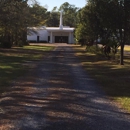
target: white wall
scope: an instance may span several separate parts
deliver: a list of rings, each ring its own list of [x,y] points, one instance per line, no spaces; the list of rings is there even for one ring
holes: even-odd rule
[[[34,33],[30,35],[27,35],[27,40],[33,40],[37,41],[37,36],[39,36],[39,41],[42,40],[43,41],[44,40],[48,42],[48,37],[49,35],[47,30],[42,29],[38,29],[36,32],[38,33],[36,34]]]
[[[30,35],[27,35],[27,40],[31,41],[32,40],[37,41],[37,36],[39,36],[39,41],[43,41],[43,40],[48,42],[48,36],[50,36],[50,34],[47,30],[43,29],[37,29],[37,34],[34,33]],[[68,38],[69,42],[70,43],[74,43],[74,41],[73,32],[52,32],[52,43],[56,42],[55,41],[55,36],[68,36],[69,40]]]

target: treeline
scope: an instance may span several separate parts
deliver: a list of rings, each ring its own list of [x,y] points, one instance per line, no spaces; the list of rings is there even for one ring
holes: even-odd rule
[[[58,28],[59,24],[59,18],[60,16],[59,11],[63,10],[61,11],[63,11],[63,25],[65,26],[76,27],[77,23],[77,16],[76,18],[79,8],[74,5],[72,5],[67,2],[63,3],[58,9],[56,6],[52,9],[53,10],[47,13],[49,14],[47,20],[45,24],[47,25],[45,26],[57,26]]]
[[[27,27],[44,26],[59,26],[59,19],[60,15],[59,11],[63,10],[63,25],[66,26],[74,27],[76,28],[75,33],[75,39],[83,44],[90,44],[99,43],[103,45],[111,46],[115,52],[116,53],[118,47],[120,46],[121,48],[121,57],[120,61],[122,65],[124,63],[123,62],[124,45],[130,43],[130,0],[86,0],[86,5],[82,8],[80,9],[74,5],[72,5],[67,2],[63,3],[59,8],[55,7],[50,11],[49,11],[44,7],[37,3],[36,0],[33,0],[32,5],[28,4],[30,0],[0,0],[0,46],[7,47],[11,47],[12,45],[21,46],[25,44],[27,44],[26,37],[27,37],[27,33],[31,33],[27,29]]]
[[[27,39],[27,27],[30,26],[36,26],[40,24],[40,22],[44,20],[45,19],[44,14],[46,13],[47,9],[46,9],[35,2],[33,4],[29,5],[28,4],[29,1],[27,0],[1,0],[0,3],[0,46],[3,47],[9,48],[13,45],[17,46],[21,46],[25,44],[27,44],[26,37]]]
[[[67,26],[76,26],[76,17],[78,9],[78,8],[73,5],[71,5],[67,2],[63,3],[60,7],[61,8],[54,7],[52,11],[48,11],[45,7],[41,6],[40,5],[37,1],[33,0],[34,1],[24,0],[0,0],[0,46],[2,47],[11,48],[12,45],[18,46],[22,46],[26,44],[28,44],[26,40],[27,36],[27,33],[31,33],[28,29],[27,31],[27,27],[42,26],[59,26],[59,19],[60,15],[58,11],[63,10],[64,14],[64,25]]]
[[[76,39],[81,42],[87,44],[85,43],[93,44],[94,42],[99,43],[100,40],[100,44],[112,47],[114,49],[116,54],[116,51],[119,46],[121,47],[120,64],[123,64],[124,46],[125,44],[129,44],[130,42],[130,0],[87,0],[87,5],[79,11],[78,15],[77,16],[79,22],[78,23],[76,31]]]

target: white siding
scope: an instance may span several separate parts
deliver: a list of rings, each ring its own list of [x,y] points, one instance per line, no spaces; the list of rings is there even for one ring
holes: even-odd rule
[[[56,28],[53,30],[52,31],[47,29],[48,30],[44,29],[35,28],[35,31],[38,33],[32,33],[31,35],[27,35],[27,40],[29,41],[33,41],[37,42],[37,36],[39,36],[39,42],[42,41],[47,41],[48,42],[48,36],[50,36],[50,40],[51,40],[51,31],[52,33],[52,41],[49,41],[50,43],[54,43],[55,41],[55,36],[68,36],[68,43],[74,43],[73,31],[71,30],[64,30],[62,31],[58,29],[60,28]],[[70,28],[65,28],[68,29]]]
[[[36,31],[38,33],[36,34],[34,33],[30,35],[27,35],[27,40],[33,40],[37,41],[37,36],[39,36],[39,41],[43,41],[43,40],[48,42],[48,35],[49,35],[47,30],[41,29],[40,29]]]

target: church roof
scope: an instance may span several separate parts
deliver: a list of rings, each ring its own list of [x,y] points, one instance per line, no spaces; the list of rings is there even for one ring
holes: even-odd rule
[[[75,28],[65,27],[63,25],[63,28],[57,27],[46,27],[46,30],[49,31],[68,31],[73,32]]]

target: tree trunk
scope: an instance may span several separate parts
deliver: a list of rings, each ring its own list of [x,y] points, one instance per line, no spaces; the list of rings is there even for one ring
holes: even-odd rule
[[[121,49],[120,56],[120,65],[124,65],[124,44],[122,34],[123,33],[122,30],[122,25],[119,30],[120,36],[120,45]]]
[[[124,65],[124,43],[122,41],[121,46],[120,59],[120,65]]]
[[[126,43],[127,39],[128,32],[127,34],[128,30],[128,17],[129,19],[128,10],[128,6],[127,8],[128,3],[127,2],[129,1],[125,0],[124,3],[124,14],[125,12],[124,19],[124,36],[122,40],[124,41],[122,42],[121,43],[121,49],[120,60],[120,64],[123,65],[124,65],[124,47]],[[122,35],[121,36],[122,38]]]

